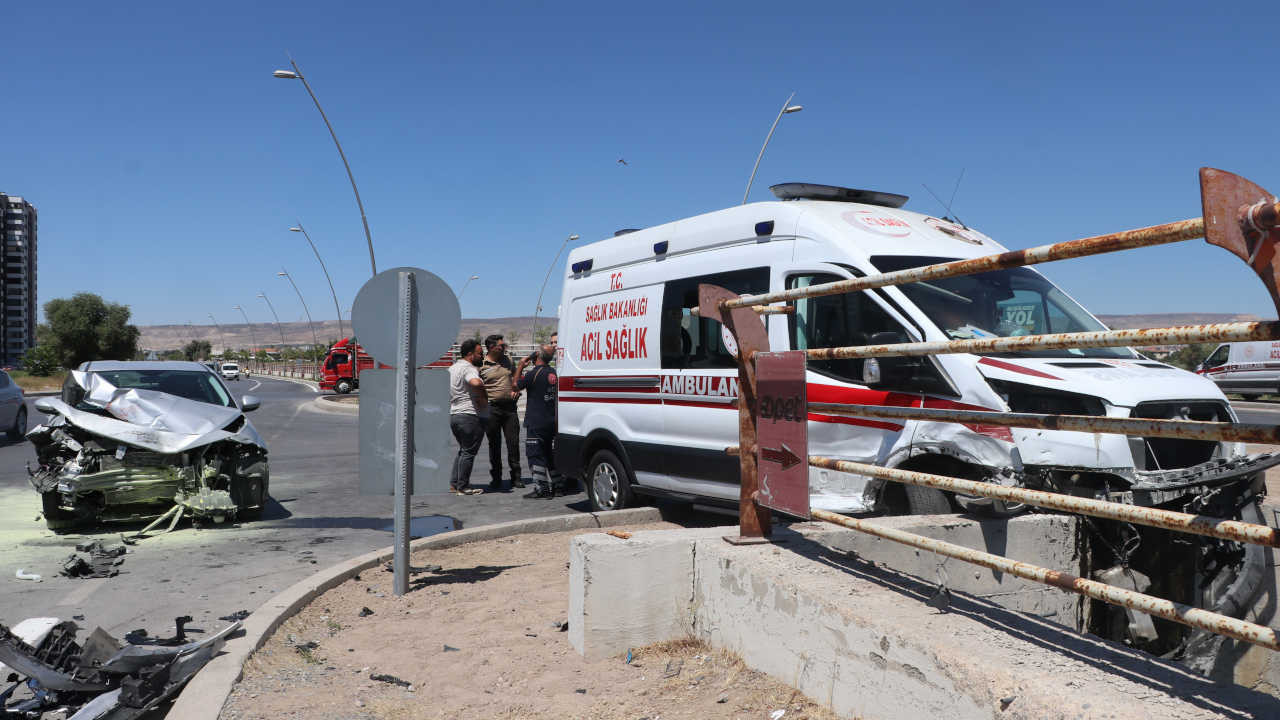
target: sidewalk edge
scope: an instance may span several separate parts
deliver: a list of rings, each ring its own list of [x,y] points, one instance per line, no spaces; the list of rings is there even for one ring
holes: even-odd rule
[[[319,571],[277,594],[257,608],[244,622],[245,634],[227,642],[222,652],[194,676],[168,711],[167,716],[187,720],[217,720],[234,685],[241,677],[244,664],[252,653],[262,646],[281,624],[317,597],[361,572],[381,565],[393,556],[393,548],[389,546],[344,561]],[[411,543],[412,551],[430,548],[440,549],[519,534],[544,533],[661,521],[658,508],[644,507],[597,513],[579,513],[514,521],[463,529],[420,539]]]

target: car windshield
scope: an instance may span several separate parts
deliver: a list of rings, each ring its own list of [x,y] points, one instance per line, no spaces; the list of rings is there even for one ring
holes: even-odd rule
[[[222,366],[222,370],[238,370],[238,365],[231,363],[227,363]]]
[[[151,369],[147,370],[99,370],[93,372],[118,388],[134,388],[158,391],[197,401],[225,407],[235,407],[231,398],[217,377],[206,371],[170,370]]]
[[[1083,308],[1036,271],[1023,267],[912,283],[897,287],[951,340],[1097,331],[1108,329],[1088,314]],[[1059,350],[1022,351],[1014,353],[982,353],[1024,357],[1068,357],[1135,358],[1135,354],[1127,348],[1074,348]],[[953,261],[953,258],[908,256],[874,256],[871,261],[882,273]]]

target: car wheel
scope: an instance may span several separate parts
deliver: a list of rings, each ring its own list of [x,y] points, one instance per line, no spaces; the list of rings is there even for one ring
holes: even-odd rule
[[[633,503],[629,477],[626,468],[617,456],[611,450],[598,450],[587,465],[586,479],[593,510],[600,511],[624,509]]]
[[[28,416],[25,406],[18,409],[14,423],[7,433],[9,438],[13,440],[19,440],[23,439],[27,431],[27,422]]]
[[[231,494],[237,506],[237,515],[244,519],[256,519],[262,515],[269,493],[269,467],[266,459],[259,459],[244,466],[232,481]]]
[[[915,515],[927,515],[950,514],[954,512],[949,501],[944,492],[937,489],[910,485],[904,487],[910,514]]]
[[[48,528],[56,532],[71,529],[81,524],[82,520],[76,513],[61,509],[60,504],[60,496],[55,492],[47,492],[42,494],[43,515]]]
[[[351,381],[344,379],[337,381],[335,387],[335,391],[339,394],[345,394],[350,393],[353,388]]]
[[[1246,401],[1256,401],[1261,395],[1255,394],[1241,394],[1241,397]]]

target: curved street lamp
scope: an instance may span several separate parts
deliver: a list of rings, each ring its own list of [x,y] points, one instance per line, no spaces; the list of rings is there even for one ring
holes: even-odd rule
[[[304,308],[313,337],[313,345],[312,349],[313,361],[313,377],[319,364],[318,354],[318,347],[319,345],[314,324],[304,299],[289,273],[282,266],[282,271],[276,274],[280,277],[288,279]]]
[[[240,311],[249,329],[251,337],[251,344],[256,347],[251,347],[251,359],[256,360],[257,358],[256,345],[256,338],[253,326],[241,305],[233,305],[232,309]]]
[[[286,342],[282,326],[279,320],[278,315],[264,292],[261,292],[256,295],[265,301],[269,308],[275,320],[281,339],[281,347],[280,351],[282,356]]]
[[[790,105],[791,100],[795,97],[794,91],[784,103],[773,124],[761,148],[754,166],[741,204],[745,205],[757,170],[764,152],[782,116],[782,115],[802,111],[803,105]]]
[[[579,239],[579,234],[570,234],[564,241],[560,247],[544,278],[544,281],[540,290],[533,318],[531,334],[531,339],[536,345],[536,337],[533,336],[537,331],[537,322],[538,316],[542,309],[542,298],[551,273],[552,273],[558,261],[558,259],[569,242],[575,241]]]
[[[212,313],[207,315],[214,324],[222,343],[224,347],[224,355],[228,348],[224,334],[221,327]]]
[[[297,225],[288,229],[292,232],[298,232],[302,234],[309,244],[321,266],[330,287],[334,302],[339,324],[339,338],[345,338],[346,336],[343,328],[342,313],[336,293],[330,276],[324,262],[319,253],[314,243],[300,221]]]
[[[273,77],[284,79],[295,79],[300,80],[313,101],[329,131],[342,160],[355,196],[367,241],[372,274],[377,275],[373,246],[365,212],[352,172],[341,145],[332,126],[317,99],[295,61],[291,58],[289,59],[294,70],[273,70]]]
[[[474,280],[479,279],[479,275],[472,275],[464,284],[463,288],[458,294],[458,300],[460,301],[470,283]]]

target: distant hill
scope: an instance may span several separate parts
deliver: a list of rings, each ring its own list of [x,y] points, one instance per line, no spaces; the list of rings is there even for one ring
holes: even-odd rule
[[[1096,316],[1111,329],[1131,329],[1219,323],[1257,321],[1263,319],[1252,314],[1208,313],[1157,313],[1151,314],[1101,315]]]
[[[1258,316],[1249,314],[1207,313],[1157,313],[1159,314],[1099,315],[1099,319],[1113,329],[1124,329],[1261,320]],[[180,348],[192,339],[208,340],[217,352],[224,346],[218,330],[212,325],[153,325],[140,327],[142,335],[140,342],[142,348],[161,351]],[[531,343],[533,320],[532,316],[462,319],[457,340],[493,333],[504,334],[509,343]],[[250,329],[243,323],[233,324],[221,323],[221,332],[227,345],[233,348],[248,348],[251,344]],[[306,322],[283,322],[285,345],[302,346],[311,343],[311,330]],[[280,342],[280,332],[274,323],[254,323],[253,335],[259,345],[274,349]],[[316,335],[323,345],[341,337],[336,320],[316,322]],[[556,325],[556,318],[538,317],[538,325]],[[349,323],[344,322],[344,331],[349,335],[351,330]]]
[[[180,348],[192,340],[205,340],[210,342],[217,352],[225,346],[233,348],[247,348],[254,344],[272,349],[280,344],[282,329],[286,346],[306,346],[312,343],[311,327],[305,322],[282,322],[279,329],[275,323],[254,323],[252,329],[242,323],[221,323],[219,328],[212,325],[191,325],[179,324],[139,326],[141,333],[140,348],[162,351]],[[509,343],[531,343],[533,316],[514,317],[462,319],[457,340],[473,337],[477,332],[482,336],[494,333],[504,334]],[[315,322],[315,332],[319,343],[328,344],[342,336],[336,320]],[[539,316],[537,320],[539,325],[555,325],[558,319]],[[343,333],[351,335],[350,323],[344,319]]]

